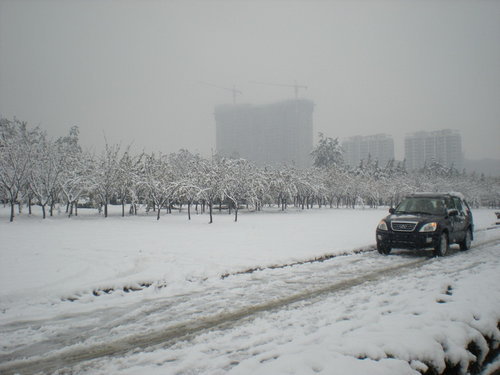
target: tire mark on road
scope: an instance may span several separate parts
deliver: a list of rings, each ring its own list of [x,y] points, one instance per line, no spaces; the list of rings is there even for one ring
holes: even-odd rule
[[[64,349],[45,355],[33,357],[22,360],[14,360],[0,364],[0,374],[22,374],[49,373],[74,366],[88,361],[101,359],[107,357],[124,355],[135,350],[142,350],[153,349],[160,346],[164,348],[171,346],[180,341],[187,341],[208,330],[232,328],[235,324],[246,319],[251,319],[261,313],[275,311],[299,302],[313,300],[322,296],[346,290],[367,283],[398,275],[405,270],[419,268],[438,258],[423,257],[416,259],[412,257],[410,261],[394,266],[381,268],[363,275],[326,285],[315,289],[303,291],[294,294],[251,306],[247,306],[232,312],[216,314],[211,316],[190,320],[153,332],[128,336],[106,343],[87,345],[69,349]],[[500,243],[498,239],[485,240],[473,247],[478,251],[482,247]],[[458,256],[462,252],[458,252],[450,256]]]
[[[235,323],[247,318],[253,317],[260,313],[278,310],[295,303],[317,298],[323,295],[329,294],[348,289],[365,283],[374,281],[397,273],[407,268],[413,268],[429,260],[425,258],[390,267],[384,268],[358,277],[352,278],[316,289],[298,293],[285,297],[252,306],[245,307],[233,312],[223,313],[208,317],[184,322],[156,332],[126,337],[107,343],[64,350],[51,355],[6,363],[0,365],[0,373],[5,374],[49,373],[84,362],[111,356],[118,356],[123,355],[133,350],[152,348],[156,346],[168,347],[179,341],[185,341],[207,330],[229,328]]]

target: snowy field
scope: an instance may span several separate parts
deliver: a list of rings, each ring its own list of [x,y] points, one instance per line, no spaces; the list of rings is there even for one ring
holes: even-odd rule
[[[105,219],[94,210],[79,210],[79,216],[69,219],[63,215],[43,220],[39,217],[19,216],[10,224],[6,208],[0,219],[0,230],[2,234],[1,275],[2,290],[0,296],[5,316],[9,316],[10,306],[17,305],[23,306],[28,300],[36,306],[43,303],[51,304],[65,297],[77,297],[92,293],[94,289],[114,289],[145,283],[168,285],[171,290],[183,289],[194,281],[220,277],[224,274],[246,270],[250,268],[287,264],[329,254],[341,253],[373,244],[375,227],[380,219],[386,214],[386,210],[319,209],[304,211],[291,210],[285,213],[268,209],[262,213],[242,213],[238,223],[233,222],[234,216],[223,213],[215,216],[213,224],[208,225],[208,215],[194,215],[189,222],[185,213],[162,216],[158,222],[152,212],[149,217],[137,216],[120,217],[120,207],[115,207],[114,215]],[[30,309],[16,309],[15,314],[31,314]],[[35,310],[35,316],[39,317],[40,312]]]
[[[498,348],[500,313],[500,228],[494,228],[494,210],[473,210],[477,233],[472,249],[466,253],[455,250],[446,258],[433,258],[424,253],[398,251],[386,257],[372,251],[357,252],[373,248],[375,227],[387,209],[325,209],[280,211],[268,209],[261,213],[241,212],[238,223],[227,213],[217,214],[210,226],[207,215],[194,215],[189,222],[184,212],[165,215],[157,222],[154,214],[121,218],[118,207],[106,220],[94,210],[79,210],[79,216],[69,219],[63,215],[42,220],[37,211],[32,217],[22,214],[9,224],[7,209],[0,209],[1,252],[0,258],[0,373],[13,373],[18,364],[20,373],[36,373],[57,372],[53,358],[82,358],[73,362],[61,362],[62,373],[103,374],[399,374],[441,373],[447,368],[456,367],[465,373],[471,362],[494,362],[481,370],[484,375],[499,372],[500,363],[492,358],[492,348]],[[334,255],[343,255],[321,262],[307,261]]]

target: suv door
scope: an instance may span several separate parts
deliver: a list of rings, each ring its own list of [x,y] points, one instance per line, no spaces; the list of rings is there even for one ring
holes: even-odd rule
[[[461,199],[457,197],[453,197],[452,200],[455,207],[454,208],[458,210],[458,215],[452,218],[454,222],[455,241],[462,241],[465,236],[465,232],[467,225],[467,214],[464,205],[461,200]]]

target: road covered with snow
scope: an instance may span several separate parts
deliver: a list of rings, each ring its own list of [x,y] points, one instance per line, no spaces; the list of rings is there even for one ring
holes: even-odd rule
[[[168,215],[158,222],[151,216],[102,218],[90,212],[71,219],[60,216],[45,220],[35,217],[19,216],[14,223],[8,223],[1,212],[0,293],[0,373],[157,374],[418,374],[451,371],[490,374],[500,370],[498,357],[500,310],[500,229],[494,226],[494,210],[475,210],[476,238],[471,250],[462,252],[455,248],[445,258],[434,258],[430,252],[396,251],[389,256],[381,256],[374,250],[374,229],[385,210],[316,209],[305,211],[243,213],[236,224],[229,215],[216,215],[214,224],[208,226],[205,215],[195,216],[190,223],[183,214]]]

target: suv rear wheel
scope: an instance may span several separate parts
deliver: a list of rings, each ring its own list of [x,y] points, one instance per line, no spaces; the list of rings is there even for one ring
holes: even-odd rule
[[[463,251],[469,250],[471,246],[472,238],[472,233],[470,227],[466,232],[466,234],[463,241],[461,242],[460,243],[460,249]]]
[[[440,237],[439,241],[435,248],[434,253],[434,255],[439,256],[444,256],[447,254],[449,246],[448,236],[447,236],[446,232],[443,232]]]

